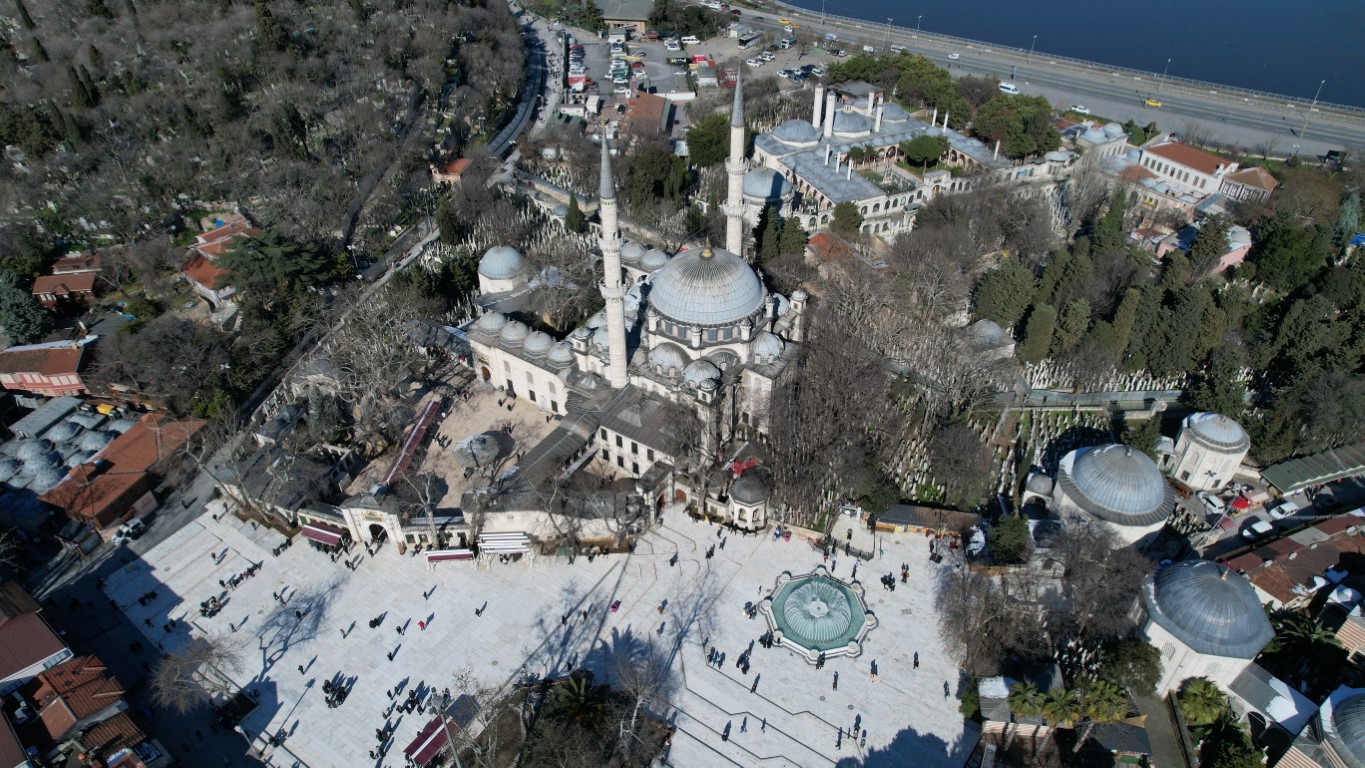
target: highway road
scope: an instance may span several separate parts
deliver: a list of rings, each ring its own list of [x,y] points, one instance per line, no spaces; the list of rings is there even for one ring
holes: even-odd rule
[[[871,44],[880,54],[887,45],[900,44],[950,70],[954,76],[983,75],[1014,83],[1024,94],[1041,95],[1060,108],[1083,104],[1096,115],[1122,122],[1131,119],[1142,124],[1154,121],[1164,130],[1180,133],[1198,129],[1215,145],[1236,146],[1257,154],[1265,147],[1272,156],[1320,155],[1329,150],[1365,151],[1365,112],[1349,112],[1215,86],[1204,86],[1121,69],[1064,60],[1020,50],[921,33],[885,26],[827,18],[822,25],[820,14],[790,9],[745,11],[742,20],[768,31],[775,41],[787,34],[778,22],[783,17],[799,24],[799,33],[819,39],[829,32],[839,39],[830,45],[844,48],[851,56]],[[1160,108],[1145,106],[1148,97],[1163,102]]]

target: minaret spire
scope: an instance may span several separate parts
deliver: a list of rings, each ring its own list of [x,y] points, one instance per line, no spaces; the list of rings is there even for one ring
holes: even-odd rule
[[[748,167],[745,157],[745,127],[741,75],[737,72],[730,124],[730,153],[726,163],[728,177],[727,196],[723,209],[727,218],[726,235],[726,249],[738,255],[743,255],[744,233],[744,216],[743,179]]]
[[[600,289],[605,302],[608,338],[608,382],[614,388],[621,388],[627,385],[627,348],[624,309],[624,289],[622,285],[621,249],[622,241],[619,226],[615,184],[612,173],[605,121],[600,130],[602,148],[599,196],[599,215],[601,226],[600,247],[603,257],[604,274]]]

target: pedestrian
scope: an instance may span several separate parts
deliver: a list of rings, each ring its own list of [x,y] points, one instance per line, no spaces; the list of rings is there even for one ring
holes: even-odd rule
[[[238,628],[234,625],[236,624],[230,622],[229,627],[230,625],[230,631],[231,633],[235,633],[237,629]]]
[[[296,610],[295,613],[296,617],[298,620],[302,620],[304,613],[300,610]]]
[[[394,653],[391,651],[386,654],[387,657],[390,662],[394,659]]]
[[[732,725],[732,721],[727,721],[726,725],[722,732],[721,736],[722,740],[728,742],[729,737]]]
[[[339,631],[344,640],[347,636],[346,630],[344,628],[340,628]]]
[[[144,623],[146,627],[151,628],[152,626],[150,619],[144,619]]]
[[[950,692],[950,686],[949,682],[945,681],[943,685],[944,697],[945,699],[950,697],[951,693]]]
[[[913,654],[913,668],[918,669],[920,665],[919,655],[917,651]]]
[[[747,733],[747,714],[742,720],[740,731],[742,733]]]
[[[569,614],[566,614],[561,616],[561,625],[563,626],[567,625],[568,615]]]
[[[751,687],[751,693],[755,693],[758,686],[759,681],[761,678],[761,674],[756,675]]]
[[[765,733],[766,731],[766,717],[764,717],[761,722],[760,731]]]
[[[839,674],[836,670],[833,675],[832,689],[837,690],[839,678]]]
[[[301,675],[305,674],[305,670],[304,666],[300,664],[299,666],[298,664],[298,670]]]
[[[424,620],[420,621],[419,622],[419,630],[420,630],[424,631],[425,629],[426,624]]]

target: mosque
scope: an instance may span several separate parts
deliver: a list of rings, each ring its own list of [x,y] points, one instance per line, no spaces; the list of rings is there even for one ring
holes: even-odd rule
[[[599,211],[603,309],[560,341],[516,318],[534,279],[525,256],[507,245],[488,249],[478,267],[482,315],[465,329],[478,377],[495,388],[536,403],[544,412],[562,417],[560,428],[522,458],[518,480],[527,487],[587,452],[638,481],[658,502],[708,495],[706,488],[686,488],[672,469],[683,450],[717,457],[725,444],[755,439],[767,432],[769,403],[775,386],[802,339],[808,296],[798,289],[789,298],[768,290],[761,275],[744,259],[746,158],[742,86],[737,82],[730,124],[725,248],[706,246],[671,254],[623,239],[607,142],[602,145]],[[742,527],[756,529],[766,526],[766,490],[754,476],[741,478],[706,507]],[[691,442],[681,432],[677,408],[695,414],[702,428]]]

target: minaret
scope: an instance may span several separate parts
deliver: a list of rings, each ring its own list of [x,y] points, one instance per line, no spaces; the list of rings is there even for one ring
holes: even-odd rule
[[[728,178],[727,197],[723,209],[727,217],[726,240],[726,249],[741,256],[744,242],[744,215],[743,182],[747,167],[745,156],[745,125],[743,113],[742,85],[737,71],[733,106],[730,123],[730,154],[726,164]]]
[[[604,278],[599,289],[604,299],[607,319],[609,367],[608,382],[614,388],[624,388],[627,383],[627,349],[624,307],[625,290],[622,285],[621,249],[623,241],[619,230],[616,191],[612,174],[607,136],[604,124],[601,133],[602,150],[599,201],[599,214],[601,225],[600,248],[603,254]]]

